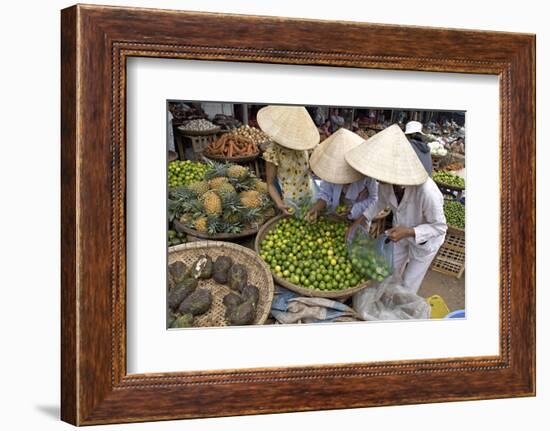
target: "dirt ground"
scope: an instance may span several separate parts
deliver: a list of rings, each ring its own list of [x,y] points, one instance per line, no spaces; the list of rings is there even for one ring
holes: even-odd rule
[[[442,297],[451,311],[465,309],[465,280],[464,275],[459,279],[431,270],[429,270],[418,293],[421,296],[426,298],[436,294]]]

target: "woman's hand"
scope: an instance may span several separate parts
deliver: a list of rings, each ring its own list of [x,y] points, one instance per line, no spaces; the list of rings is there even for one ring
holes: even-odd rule
[[[304,217],[307,222],[313,223],[317,220],[318,216],[318,212],[316,208],[315,207],[311,207],[307,212]]]
[[[289,210],[292,208],[284,203],[280,203],[282,204],[278,204],[277,207],[282,213],[282,214],[286,216],[291,215],[291,213]]]
[[[399,241],[402,239],[410,237],[415,237],[415,232],[413,228],[411,228],[403,226],[396,226],[386,231],[386,235],[387,235],[389,239],[395,242]]]
[[[316,222],[317,219],[319,215],[319,212],[323,210],[326,206],[326,202],[324,200],[320,199],[308,210],[304,217],[308,222],[312,223]]]

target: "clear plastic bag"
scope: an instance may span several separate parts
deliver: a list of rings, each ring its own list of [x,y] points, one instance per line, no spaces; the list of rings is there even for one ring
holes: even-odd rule
[[[285,200],[285,204],[291,208],[291,213],[295,218],[304,219],[308,211],[311,207],[313,200],[313,196],[306,196],[298,200],[293,200],[289,198]]]
[[[381,234],[375,239],[371,237],[367,229],[359,225],[354,228],[348,239],[348,253],[354,270],[362,276],[371,280],[382,281],[393,273],[393,244],[385,234]]]
[[[368,321],[391,320],[430,319],[431,308],[425,299],[413,293],[393,277],[389,277],[382,282],[374,286],[366,288],[362,290],[353,296],[353,308],[361,319]]]

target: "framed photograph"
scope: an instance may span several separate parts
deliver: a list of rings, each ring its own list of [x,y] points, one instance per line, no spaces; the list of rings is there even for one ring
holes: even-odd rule
[[[62,420],[83,425],[529,396],[535,395],[535,35],[81,5],[62,10],[62,185]]]

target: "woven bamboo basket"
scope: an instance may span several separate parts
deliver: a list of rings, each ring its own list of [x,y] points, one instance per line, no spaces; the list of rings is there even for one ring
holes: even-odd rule
[[[216,161],[232,163],[240,163],[249,162],[257,159],[260,153],[259,151],[253,154],[247,156],[237,157],[227,157],[214,155],[210,154],[206,149],[203,153],[203,156],[209,159]]]
[[[189,266],[193,264],[199,256],[207,254],[214,260],[221,255],[231,257],[235,263],[239,263],[246,266],[248,274],[248,283],[257,286],[260,294],[257,306],[255,319],[253,324],[260,325],[264,323],[269,316],[274,292],[274,283],[269,269],[262,259],[255,253],[249,249],[233,243],[213,241],[197,241],[168,248],[168,265],[179,260]],[[217,283],[212,278],[204,280],[200,279],[198,288],[206,288],[211,292],[213,300],[210,309],[204,314],[194,318],[193,327],[214,327],[227,326],[225,315],[226,309],[222,301],[225,295],[233,291],[227,286]]]
[[[292,283],[278,276],[273,271],[271,273],[276,283],[303,296],[308,297],[341,298],[348,297],[357,292],[369,286],[369,281],[356,286],[341,290],[335,291],[326,291],[306,288]],[[261,252],[261,243],[268,233],[274,228],[278,221],[288,216],[282,215],[278,215],[265,223],[260,229],[255,240],[255,249],[258,254]]]
[[[218,133],[221,131],[221,127],[218,126],[214,128],[206,130],[190,130],[182,129],[179,125],[178,129],[181,134],[185,136],[204,136],[213,135]]]
[[[198,238],[209,240],[226,240],[242,238],[254,235],[258,232],[258,227],[251,229],[243,230],[238,233],[220,233],[212,235],[204,232],[200,232],[185,225],[177,220],[173,220],[173,225],[176,230]]]
[[[433,181],[439,186],[445,188],[449,190],[456,191],[461,191],[465,190],[465,187],[461,187],[453,185],[446,184],[435,180]]]
[[[448,228],[445,239],[431,265],[431,269],[438,272],[456,277],[457,278],[461,278],[465,269],[465,231],[448,225]]]

